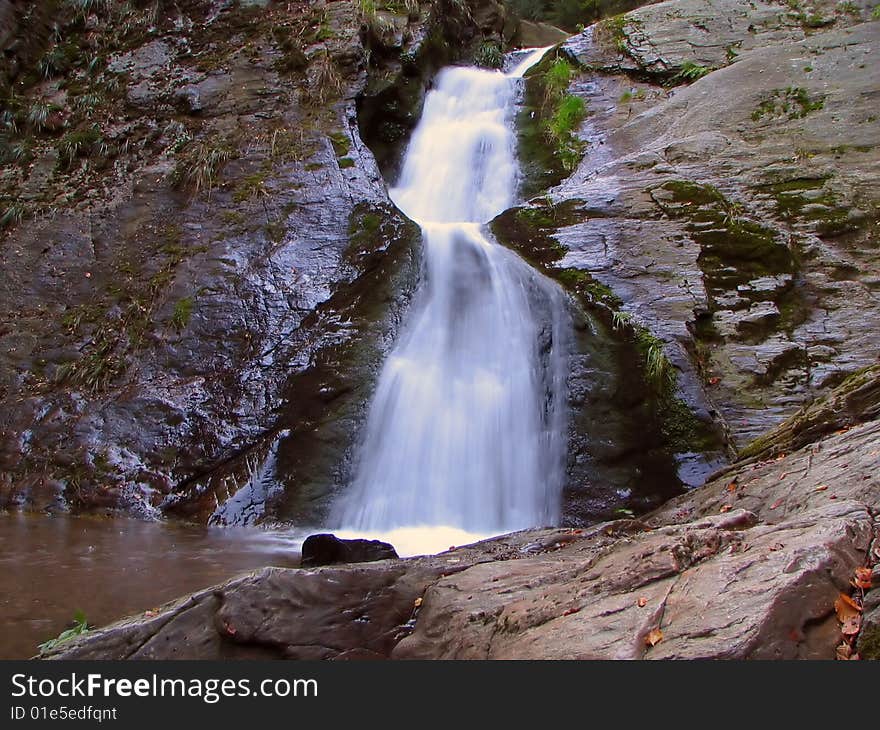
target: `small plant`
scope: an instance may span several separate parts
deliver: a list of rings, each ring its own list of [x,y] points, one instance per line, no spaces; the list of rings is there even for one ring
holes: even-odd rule
[[[633,98],[633,94],[631,90],[626,90],[620,95],[619,102],[623,104],[630,102]]]
[[[5,228],[12,227],[20,223],[27,215],[27,210],[24,205],[14,202],[7,206],[0,218],[0,228]]]
[[[94,155],[105,156],[108,150],[107,146],[97,125],[70,132],[62,137],[57,147],[61,161],[69,168],[77,158],[88,157]]]
[[[658,342],[649,345],[645,353],[645,361],[646,375],[647,379],[658,391],[662,391],[674,382],[674,371],[670,363],[663,350],[662,344]]]
[[[112,0],[67,0],[66,4],[73,9],[76,17],[83,20],[93,13],[108,13],[111,9],[111,4]]]
[[[804,118],[808,113],[824,108],[824,99],[811,99],[805,89],[801,87],[788,87],[784,89],[777,89],[761,102],[751,115],[752,121],[758,121],[765,117],[785,117],[789,119]]]
[[[557,58],[553,65],[548,69],[544,76],[544,104],[550,103],[564,95],[567,90],[571,80],[573,70],[568,61],[563,58]]]
[[[583,142],[575,136],[574,132],[586,115],[586,105],[582,98],[571,95],[565,95],[560,101],[555,112],[547,124],[547,133],[555,144],[560,159],[565,170],[570,171],[574,170],[580,160],[583,149]]]
[[[97,108],[101,105],[102,99],[100,95],[92,92],[80,95],[74,101],[73,105],[75,110],[90,119]]]
[[[871,18],[874,20],[880,20],[880,4],[877,4],[872,10],[871,14]]]
[[[488,41],[480,44],[475,54],[474,59],[476,65],[486,68],[499,69],[503,66],[504,56],[500,44],[494,42]]]
[[[857,4],[849,0],[845,0],[842,2],[838,3],[837,8],[839,12],[851,15],[857,18],[861,17],[861,11]]]
[[[42,101],[35,101],[28,111],[26,119],[29,126],[36,131],[43,131],[47,128],[49,119],[52,114],[58,110],[58,106],[48,102]]]
[[[204,191],[209,193],[216,185],[219,174],[223,167],[233,156],[233,150],[224,142],[218,142],[214,140],[208,140],[200,143],[192,144],[186,147],[172,174],[172,182],[176,187],[188,189],[194,196]]]
[[[612,314],[612,327],[615,331],[623,329],[630,325],[631,315],[620,310],[615,310]]]
[[[630,24],[625,15],[622,14],[601,20],[596,26],[594,32],[594,38],[598,41],[610,46],[622,55],[629,55],[628,39],[625,28]]]
[[[43,79],[48,79],[60,75],[67,70],[70,64],[70,60],[67,52],[63,46],[57,44],[51,47],[38,62],[38,70]]]
[[[698,64],[691,61],[685,61],[682,65],[681,70],[672,79],[672,83],[679,82],[684,83],[696,81],[714,70],[709,67]]]
[[[186,328],[190,321],[194,303],[192,297],[185,297],[176,303],[173,312],[171,320],[172,326],[179,332]]]
[[[342,88],[342,79],[329,53],[325,52],[314,65],[314,73],[310,85],[310,97],[313,102],[318,105],[324,104],[327,100],[339,94]]]
[[[74,616],[74,626],[63,631],[58,636],[43,643],[39,644],[38,649],[41,655],[50,651],[59,645],[85,633],[89,632],[89,626],[86,617],[82,611],[77,611]]]

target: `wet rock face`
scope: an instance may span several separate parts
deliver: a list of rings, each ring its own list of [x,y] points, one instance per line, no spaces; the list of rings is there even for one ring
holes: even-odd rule
[[[856,371],[877,361],[877,230],[880,190],[877,168],[880,122],[870,103],[879,71],[869,60],[877,33],[868,2],[842,8],[833,3],[814,3],[813,11],[795,12],[784,3],[741,3],[684,0],[647,6],[622,17],[605,20],[562,46],[581,67],[568,92],[584,99],[590,112],[578,132],[589,144],[578,170],[550,191],[550,204],[574,206],[552,238],[566,252],[559,265],[581,269],[619,298],[618,309],[664,342],[664,349],[690,391],[685,399],[716,419],[738,449]]]
[[[342,539],[330,534],[319,534],[309,536],[302,544],[302,567],[309,568],[344,563],[359,563],[398,558],[397,552],[391,544],[376,540],[355,539],[351,540]]]
[[[14,143],[22,154],[0,174],[0,215],[4,216],[0,285],[0,507],[120,509],[145,517],[166,514],[222,524],[314,517],[345,476],[346,454],[356,435],[375,372],[391,342],[419,268],[419,230],[391,206],[373,156],[359,139],[355,100],[378,70],[368,66],[361,24],[349,1],[303,4],[210,3],[195,0],[153,17],[148,7],[120,7],[104,17],[59,16],[64,38],[37,49],[46,62],[46,79],[17,74]],[[405,23],[408,34],[429,33],[438,20],[432,4]]]
[[[129,619],[86,635],[54,652],[53,658],[231,658],[235,657],[348,658],[361,657],[486,659],[833,658],[842,636],[834,605],[841,592],[850,593],[854,571],[880,561],[876,516],[880,503],[880,481],[877,476],[880,423],[867,411],[853,416],[855,425],[777,459],[737,464],[703,487],[677,498],[642,520],[618,520],[583,529],[529,530],[429,557],[303,570],[265,569],[181,600],[162,609],[158,616]],[[856,645],[868,656],[877,649],[877,591],[871,589],[864,598],[864,629]],[[797,419],[788,423],[792,433],[799,433]],[[844,388],[828,402],[844,397]]]

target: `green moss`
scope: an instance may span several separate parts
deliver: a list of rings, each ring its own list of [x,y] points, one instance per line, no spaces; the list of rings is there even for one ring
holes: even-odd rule
[[[340,132],[333,132],[328,135],[337,158],[341,158],[347,156],[350,151],[350,141],[347,135],[343,132],[339,131]]]
[[[338,158],[338,165],[340,169],[345,169],[350,168],[355,166],[355,162],[352,158],[348,157]]]
[[[240,180],[237,184],[233,194],[233,200],[238,203],[246,201],[258,196],[267,194],[265,183],[270,174],[268,170],[262,170]]]
[[[784,89],[774,89],[767,98],[763,99],[752,113],[751,117],[753,121],[759,121],[766,117],[773,119],[778,118],[796,119],[805,117],[808,113],[824,108],[824,98],[812,99],[804,88],[791,86]]]

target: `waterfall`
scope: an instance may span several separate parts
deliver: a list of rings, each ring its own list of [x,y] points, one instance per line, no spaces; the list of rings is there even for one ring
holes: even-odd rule
[[[446,548],[456,536],[482,536],[553,523],[559,519],[566,441],[566,383],[569,322],[563,292],[510,251],[494,242],[484,224],[514,203],[518,179],[512,116],[522,74],[544,54],[545,49],[532,52],[510,73],[462,67],[444,68],[426,98],[423,113],[406,152],[399,182],[389,193],[396,204],[423,229],[424,257],[421,281],[400,337],[382,369],[355,464],[353,483],[335,506],[331,520],[346,534],[379,535],[415,536],[422,552]]]

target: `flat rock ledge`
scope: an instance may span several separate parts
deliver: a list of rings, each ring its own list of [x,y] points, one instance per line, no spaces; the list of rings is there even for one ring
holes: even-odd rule
[[[584,529],[537,529],[515,533],[432,556],[310,569],[265,568],[84,635],[49,656],[64,659],[399,658],[538,659],[833,658],[842,636],[834,605],[841,592],[849,593],[855,568],[875,564],[880,556],[880,477],[880,420],[852,425],[773,460],[744,462],[644,518],[612,521]],[[858,646],[871,651],[878,629],[867,611]],[[866,608],[880,602],[877,587],[863,596]]]

